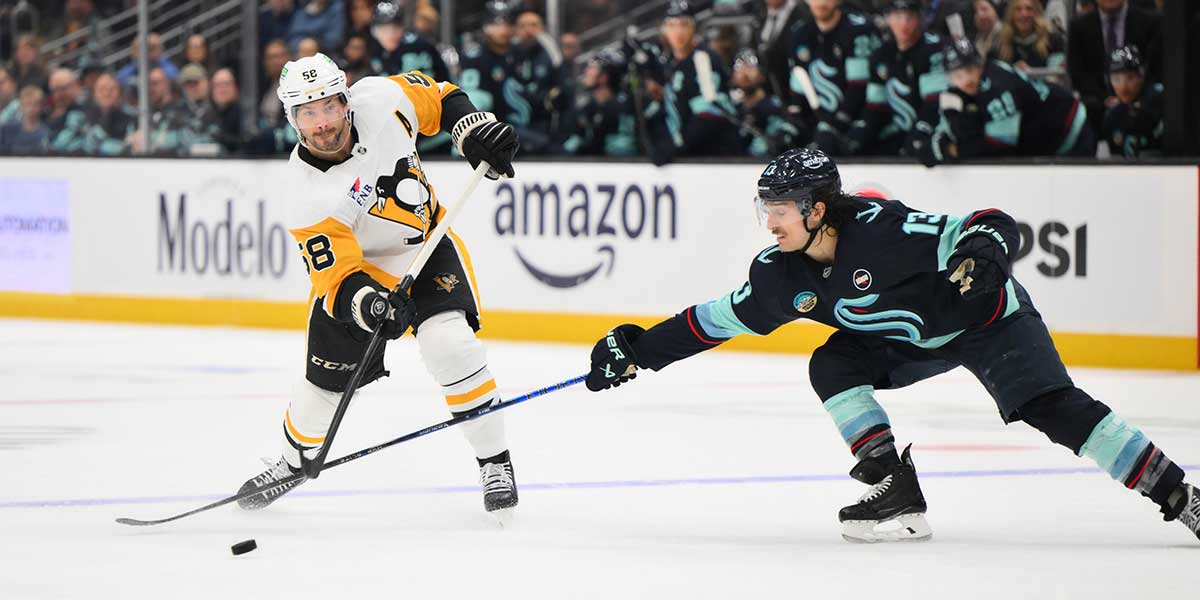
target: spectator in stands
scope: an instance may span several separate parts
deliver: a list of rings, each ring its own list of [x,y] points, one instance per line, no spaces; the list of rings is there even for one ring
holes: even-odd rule
[[[20,120],[20,103],[16,91],[17,90],[16,83],[8,67],[0,66],[0,125]]]
[[[46,73],[40,54],[40,41],[34,34],[25,34],[17,38],[12,61],[12,73],[16,82],[17,88],[22,90],[29,85],[44,89],[46,84]]]
[[[197,64],[188,64],[181,70],[179,79],[182,90],[182,100],[181,105],[190,121],[189,127],[192,131],[205,136],[215,138],[218,126],[214,107],[210,98],[210,89],[207,71],[201,66]]]
[[[42,121],[42,108],[44,100],[44,92],[38,87],[30,85],[21,89],[19,100],[21,107],[21,120],[0,126],[0,153],[12,155],[44,155],[49,151],[50,130]]]
[[[216,140],[222,147],[225,154],[230,155],[237,155],[241,151],[243,124],[242,112],[239,100],[238,85],[232,70],[228,68],[222,68],[214,72],[211,78],[211,97],[218,126],[215,136]]]
[[[775,95],[768,93],[766,78],[753,51],[745,50],[738,55],[734,65],[732,83],[737,92],[736,98],[739,117],[743,125],[739,132],[748,155],[759,157],[773,157],[788,149],[805,145],[808,141],[799,128],[788,116],[783,102]]]
[[[50,105],[45,121],[51,135],[51,147],[54,152],[66,154],[83,152],[83,131],[86,121],[85,107],[81,99],[82,91],[74,71],[64,68],[58,68],[51,72],[49,79]]]
[[[99,48],[99,43],[108,37],[108,32],[101,26],[100,17],[96,13],[92,0],[64,0],[63,18],[52,24],[49,33],[50,39],[55,39],[81,31],[86,32],[62,47],[59,51],[64,52],[75,50],[79,48],[88,48],[91,53],[98,54],[105,49]]]
[[[580,39],[578,34],[573,32],[565,32],[560,37],[559,45],[564,64],[572,64],[578,58],[582,51]]]
[[[208,41],[203,34],[198,33],[194,33],[187,37],[184,53],[184,64],[195,64],[200,66],[209,71],[213,66],[210,54]]]
[[[372,33],[377,43],[376,51],[370,60],[372,70],[376,73],[387,75],[395,75],[416,70],[423,72],[438,81],[450,81],[450,72],[437,49],[428,41],[414,33],[405,31],[403,3],[396,1],[385,1],[378,2],[375,11]]]
[[[287,121],[281,104],[277,96],[278,83],[281,71],[291,57],[286,44],[283,40],[274,40],[265,47],[263,57],[263,78],[266,87],[258,105],[258,133],[245,142],[244,153],[254,156],[264,156],[277,155],[291,150],[297,140],[294,130]]]
[[[346,16],[345,7],[342,0],[308,0],[304,7],[294,12],[288,32],[287,42],[294,47],[299,57],[310,56],[301,52],[300,45],[305,38],[317,38],[320,48],[336,49],[340,47],[345,37]]]
[[[134,133],[132,140],[132,151],[139,154],[144,153],[159,156],[188,156],[191,143],[191,136],[188,130],[188,117],[176,97],[172,82],[162,67],[155,67],[150,70],[148,77],[148,92],[150,111],[149,148],[144,148],[140,131]]]
[[[951,29],[950,23],[960,23],[963,27],[963,33],[969,37],[973,37],[972,29],[974,24],[973,13],[974,0],[930,0],[924,14],[924,20],[923,29],[938,34],[944,38],[949,39],[954,33]]]
[[[1164,130],[1164,97],[1162,83],[1146,83],[1139,51],[1132,46],[1115,50],[1110,59],[1110,82],[1118,102],[1109,108],[1105,117],[1102,138],[1107,142],[1111,155],[1132,158],[1150,156],[1161,156]]]
[[[371,57],[369,53],[370,45],[366,36],[354,32],[347,39],[341,50],[341,56],[338,63],[347,76],[347,85],[352,85],[359,80],[364,77],[376,74],[371,63]]]
[[[319,40],[317,38],[309,37],[301,39],[297,45],[296,54],[296,58],[312,56],[320,52],[321,48]]]
[[[709,30],[711,38],[708,44],[709,49],[720,59],[721,65],[727,72],[731,72],[734,62],[737,57],[739,48],[739,42],[737,30],[734,26],[726,25]]]
[[[998,43],[1001,27],[999,16],[1000,5],[993,3],[993,0],[975,0],[974,8],[975,42],[976,48],[980,55],[986,59],[994,58],[994,51]]]
[[[1033,69],[1059,69],[1064,67],[1066,46],[1063,35],[1052,29],[1051,23],[1044,16],[1042,6],[1039,0],[1010,0],[995,57],[1011,64],[1019,70],[1026,71]],[[1049,77],[1049,81],[1061,81],[1061,77]]]
[[[374,13],[375,9],[374,4],[371,0],[351,0],[348,7],[347,15],[348,19],[347,36],[347,42],[351,36],[358,35],[365,36],[366,40],[371,40],[371,30],[373,23]]]
[[[1093,131],[1099,133],[1106,108],[1114,105],[1119,101],[1112,93],[1108,76],[1108,60],[1113,51],[1125,46],[1136,47],[1142,57],[1147,80],[1153,82],[1161,81],[1160,40],[1160,19],[1157,15],[1127,4],[1127,0],[1097,0],[1098,10],[1072,19],[1068,35],[1068,70],[1072,85],[1081,97],[1088,112]]]
[[[150,32],[146,39],[148,64],[153,68],[160,68],[169,80],[175,80],[179,74],[179,70],[164,53],[160,34],[156,32]],[[129,89],[137,86],[140,45],[136,35],[131,44],[130,62],[120,69],[117,73],[118,81],[123,88]]]
[[[260,127],[273,128],[278,127],[284,116],[281,104],[278,99],[277,94],[278,83],[283,67],[291,59],[291,55],[284,40],[273,40],[265,46],[263,54],[263,81],[265,85],[265,90],[259,101],[259,118],[261,123]]]
[[[264,48],[275,40],[286,40],[289,34],[294,10],[293,0],[268,0],[265,7],[259,13],[259,47]]]
[[[137,127],[136,116],[122,105],[119,83],[113,74],[105,72],[97,77],[93,86],[92,99],[86,110],[86,122],[83,135],[83,152],[89,155],[108,156],[124,155],[129,153],[133,133]]]
[[[418,3],[414,16],[413,23],[413,31],[418,35],[428,40],[437,40],[440,16],[436,8],[427,0],[423,0]]]
[[[765,76],[768,84],[769,92],[779,98],[787,98],[790,75],[788,61],[791,45],[791,30],[796,23],[811,16],[805,3],[801,0],[765,0],[763,3],[766,9],[758,39],[758,56],[760,60],[759,68]]]

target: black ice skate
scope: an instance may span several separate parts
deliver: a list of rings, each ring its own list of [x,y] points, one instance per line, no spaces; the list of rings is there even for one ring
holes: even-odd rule
[[[860,499],[858,503],[842,508],[838,518],[843,525],[843,538],[852,542],[909,541],[923,541],[931,538],[932,532],[924,517],[927,508],[910,455],[911,444],[902,454],[901,463],[890,467],[880,464],[877,459],[869,458],[860,461],[850,472],[851,477],[872,486]]]
[[[487,459],[479,459],[480,471],[480,482],[483,489],[485,510],[495,515],[502,522],[511,515],[511,511],[518,503],[518,493],[513,469],[508,450],[498,455]]]
[[[1164,508],[1164,521],[1177,520],[1190,530],[1196,537],[1200,539],[1200,490],[1186,483],[1182,483],[1178,489],[1172,493],[1169,499],[1170,509]]]
[[[239,490],[239,494],[261,487],[300,472],[299,468],[294,470],[281,456],[275,463],[266,458],[262,461],[269,466],[265,471],[244,483]],[[238,501],[239,508],[249,510],[258,510],[268,506],[284,494],[306,481],[308,477],[302,477],[296,481],[273,488],[259,494],[253,495]]]

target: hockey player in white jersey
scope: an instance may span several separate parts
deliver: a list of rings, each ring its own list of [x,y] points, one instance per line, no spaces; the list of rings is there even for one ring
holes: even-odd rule
[[[499,399],[481,342],[477,338],[479,303],[472,264],[461,239],[449,230],[415,280],[409,294],[391,293],[445,212],[425,175],[415,147],[417,135],[449,131],[457,148],[474,167],[486,160],[489,178],[513,177],[512,159],[519,145],[512,127],[477,109],[457,86],[414,72],[391,77],[367,76],[348,89],[345,74],[324,54],[288,62],[280,77],[278,95],[300,140],[290,156],[287,186],[288,228],[297,241],[312,283],[307,330],[306,377],[295,386],[282,422],[284,455],[242,486],[243,493],[301,471],[303,461],[314,457],[323,443],[337,405],[376,327],[385,339],[398,339],[411,325],[427,370],[439,382],[451,413],[460,413]],[[519,499],[501,414],[495,414],[460,425],[478,460],[487,512],[513,508]],[[241,508],[261,509],[306,480],[295,482],[241,500]],[[367,361],[361,386],[386,375],[383,343]],[[383,298],[390,308],[380,316],[367,309]]]

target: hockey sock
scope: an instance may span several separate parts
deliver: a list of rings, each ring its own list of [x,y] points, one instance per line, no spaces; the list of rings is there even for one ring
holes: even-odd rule
[[[888,464],[898,464],[899,460],[887,415],[882,406],[875,401],[872,386],[864,385],[849,389],[835,395],[824,401],[823,406],[831,416],[854,456],[860,461],[872,457]]]
[[[496,383],[487,366],[485,349],[474,333],[461,311],[449,311],[432,316],[422,323],[416,335],[423,358],[430,373],[441,386],[448,406],[452,414],[460,414],[500,399]],[[508,449],[502,412],[466,422],[459,426],[479,458],[492,457]]]
[[[1170,495],[1183,480],[1183,471],[1171,460],[1137,428],[1129,424],[1111,411],[1093,430],[1077,454],[1091,458],[1115,480],[1119,481],[1126,487],[1137,491],[1162,506],[1166,506]]]
[[[283,426],[284,439],[283,456],[291,467],[298,469],[301,465],[301,455],[312,457],[323,443],[341,394],[319,388],[306,380],[293,388],[291,401],[285,415]]]

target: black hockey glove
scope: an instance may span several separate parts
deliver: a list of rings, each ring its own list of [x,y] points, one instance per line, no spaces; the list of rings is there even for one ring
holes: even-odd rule
[[[611,387],[615,387],[636,377],[637,361],[633,346],[636,340],[645,330],[637,325],[623,324],[613,329],[603,338],[596,343],[591,354],[591,369],[585,381],[587,388],[592,391],[600,391]]]
[[[947,270],[951,273],[948,281],[958,284],[960,293],[964,299],[970,300],[997,292],[1005,286],[1011,274],[1011,265],[1005,248],[991,236],[995,231],[985,225],[979,226],[979,231],[959,240],[947,262]]]
[[[354,320],[359,327],[372,332],[377,328],[381,328],[380,334],[384,339],[393,340],[401,337],[412,323],[416,315],[416,304],[406,292],[393,292],[387,293],[364,287],[357,292],[351,309]]]
[[[511,125],[498,121],[492,119],[469,129],[461,141],[460,150],[473,168],[477,168],[481,161],[486,161],[491,167],[486,175],[490,179],[496,180],[502,176],[510,178],[515,174],[512,163],[514,157],[519,147],[519,143],[516,132]]]

